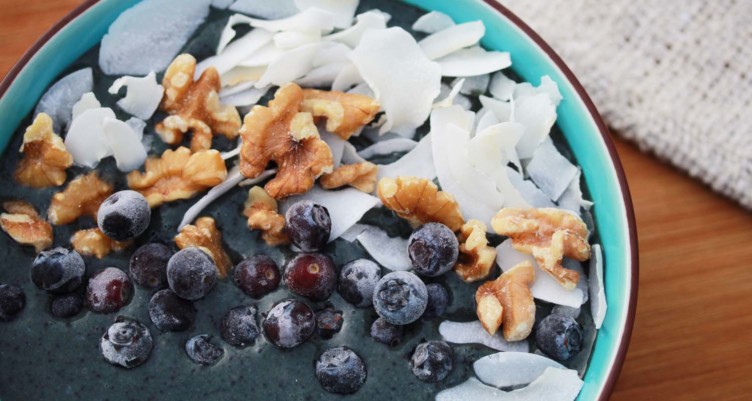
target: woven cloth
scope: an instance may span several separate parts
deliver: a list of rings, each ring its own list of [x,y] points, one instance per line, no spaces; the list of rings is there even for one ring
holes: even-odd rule
[[[654,153],[752,210],[752,49],[752,0],[667,0],[499,0],[534,28],[557,51],[587,89],[608,124],[616,133],[637,143],[641,149]]]

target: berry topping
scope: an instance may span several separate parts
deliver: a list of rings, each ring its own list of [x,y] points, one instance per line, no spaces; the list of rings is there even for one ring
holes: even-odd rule
[[[256,320],[257,310],[256,306],[239,306],[229,310],[223,317],[220,328],[222,338],[231,345],[238,347],[244,347],[254,344],[260,333],[258,325]]]
[[[31,281],[39,288],[54,293],[64,293],[72,291],[78,287],[82,283],[86,268],[82,257],[76,252],[60,247],[54,249],[42,252],[38,254],[33,263],[31,269]]]
[[[273,291],[278,287],[281,277],[280,271],[273,259],[265,255],[257,255],[248,258],[239,263],[236,267],[233,274],[233,279],[236,285],[246,294],[255,299],[259,299]]]
[[[153,295],[149,303],[149,315],[152,322],[160,331],[185,331],[194,323],[196,316],[196,309],[192,302],[179,297],[171,290],[166,289],[157,292]]]
[[[381,268],[375,263],[367,259],[356,259],[344,265],[340,274],[338,291],[344,300],[358,307],[370,307],[373,303],[373,292],[376,285],[381,277]]]
[[[562,362],[567,361],[579,353],[582,347],[583,339],[583,332],[582,328],[576,320],[570,316],[557,314],[551,314],[542,320],[538,325],[536,329],[536,344],[539,349],[548,356],[558,361]]]
[[[151,216],[151,210],[147,201],[140,193],[130,190],[125,190],[116,193],[108,197],[100,206],[97,215],[97,221],[99,229],[107,236],[117,241],[122,241],[136,237],[143,233],[147,228],[150,222]]]
[[[397,325],[405,325],[411,323],[420,318],[426,309],[428,294],[425,284],[413,273],[402,271],[398,271],[387,274],[377,283],[373,296],[373,302],[376,312],[389,323]]]
[[[206,334],[202,334],[191,338],[185,343],[185,350],[189,358],[195,363],[203,365],[214,365],[221,359],[224,354],[224,350],[219,346],[212,342],[212,337]]]
[[[14,285],[6,284],[0,284],[0,322],[5,322],[13,320],[17,314],[23,310],[26,301],[25,294],[21,288]]]
[[[316,331],[322,339],[330,339],[341,330],[343,323],[343,313],[330,307],[324,309],[316,312]]]
[[[293,299],[288,299],[275,304],[268,313],[262,325],[265,337],[272,343],[277,346],[283,348],[293,348],[303,343],[312,335],[316,325],[314,313],[310,307],[304,303]]]
[[[129,369],[143,364],[148,358],[153,347],[153,341],[150,332],[146,326],[135,320],[123,317],[118,317],[113,325],[111,325],[103,336],[100,343],[100,348],[103,355],[106,360],[113,365]]]
[[[377,318],[371,326],[370,333],[371,337],[378,342],[391,346],[396,346],[402,342],[404,331],[404,327],[400,325],[394,325],[381,318]]]
[[[88,307],[92,312],[105,314],[116,312],[128,303],[134,291],[133,285],[126,273],[119,269],[112,267],[108,267],[94,274],[89,281],[86,290],[86,303]]]
[[[444,380],[452,370],[453,366],[453,352],[450,346],[444,341],[428,341],[417,346],[413,354],[410,362],[410,366],[413,373],[418,379],[422,381],[435,383]]]
[[[149,288],[157,288],[162,286],[167,282],[166,273],[166,266],[173,253],[166,245],[159,243],[149,243],[138,248],[133,254],[130,260],[130,275],[137,284]]]
[[[434,318],[442,316],[448,308],[450,301],[448,291],[443,285],[436,283],[428,283],[426,287],[428,294],[428,300],[426,309],[423,315],[424,318]]]
[[[285,216],[287,232],[293,244],[305,252],[313,252],[321,250],[328,242],[331,230],[331,221],[329,213],[325,207],[306,200],[297,202],[288,209]]]
[[[328,298],[334,292],[337,282],[337,275],[334,262],[329,256],[315,253],[309,254],[300,254],[288,262],[285,272],[284,280],[286,285],[293,293],[310,299],[314,301],[322,301]]]
[[[451,229],[444,225],[439,223],[427,223],[414,232],[410,237],[408,241],[408,253],[416,272],[421,275],[431,277],[435,277],[443,274],[452,269],[457,262],[459,251],[459,242]]]
[[[217,268],[211,257],[199,248],[189,247],[178,252],[173,255],[168,262],[166,271],[169,287],[180,297],[189,300],[196,300],[202,298],[212,290],[215,284],[217,277]]]
[[[69,318],[77,315],[82,309],[84,301],[83,296],[77,292],[73,293],[58,295],[53,298],[50,307],[51,313],[54,317],[61,318]]]
[[[329,349],[320,356],[316,363],[316,376],[323,388],[330,393],[341,394],[352,394],[358,391],[365,382],[367,377],[367,371],[365,365],[360,357],[352,350],[346,347],[341,346]]]

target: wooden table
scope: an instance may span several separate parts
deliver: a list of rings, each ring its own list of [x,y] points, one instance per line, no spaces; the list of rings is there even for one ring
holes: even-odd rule
[[[752,398],[752,215],[732,202],[713,193],[705,186],[649,156],[641,153],[631,144],[617,138],[616,143],[629,180],[637,216],[641,267],[637,319],[627,360],[612,400],[739,400]],[[81,1],[75,0],[0,0],[0,74],[5,74],[26,49],[48,28]]]

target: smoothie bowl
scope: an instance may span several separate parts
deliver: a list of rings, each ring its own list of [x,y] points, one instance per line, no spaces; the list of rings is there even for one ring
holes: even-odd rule
[[[628,187],[606,128],[581,86],[548,46],[512,14],[492,1],[219,1],[136,0],[87,2],[52,29],[0,83],[0,200],[2,204],[0,247],[4,266],[0,271],[0,400],[57,399],[277,399],[538,400],[608,399],[624,360],[634,317],[637,276],[637,245]]]

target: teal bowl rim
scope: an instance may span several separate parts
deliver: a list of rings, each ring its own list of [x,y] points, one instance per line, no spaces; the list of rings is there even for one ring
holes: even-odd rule
[[[611,395],[626,357],[635,319],[638,286],[639,268],[637,234],[633,206],[625,174],[609,131],[588,94],[572,72],[554,50],[531,28],[507,8],[494,0],[473,0],[497,12],[532,41],[545,55],[571,87],[584,107],[600,135],[609,157],[621,196],[627,240],[629,261],[629,290],[627,294],[625,313],[615,355],[608,367],[605,380],[595,392],[597,400],[607,400]],[[0,82],[0,104],[3,104],[4,97],[11,88],[15,79],[49,41],[72,21],[101,0],[87,0],[74,9],[54,25],[38,40],[30,47]],[[407,2],[419,5],[423,0],[406,0]],[[126,3],[138,1],[131,0]]]

